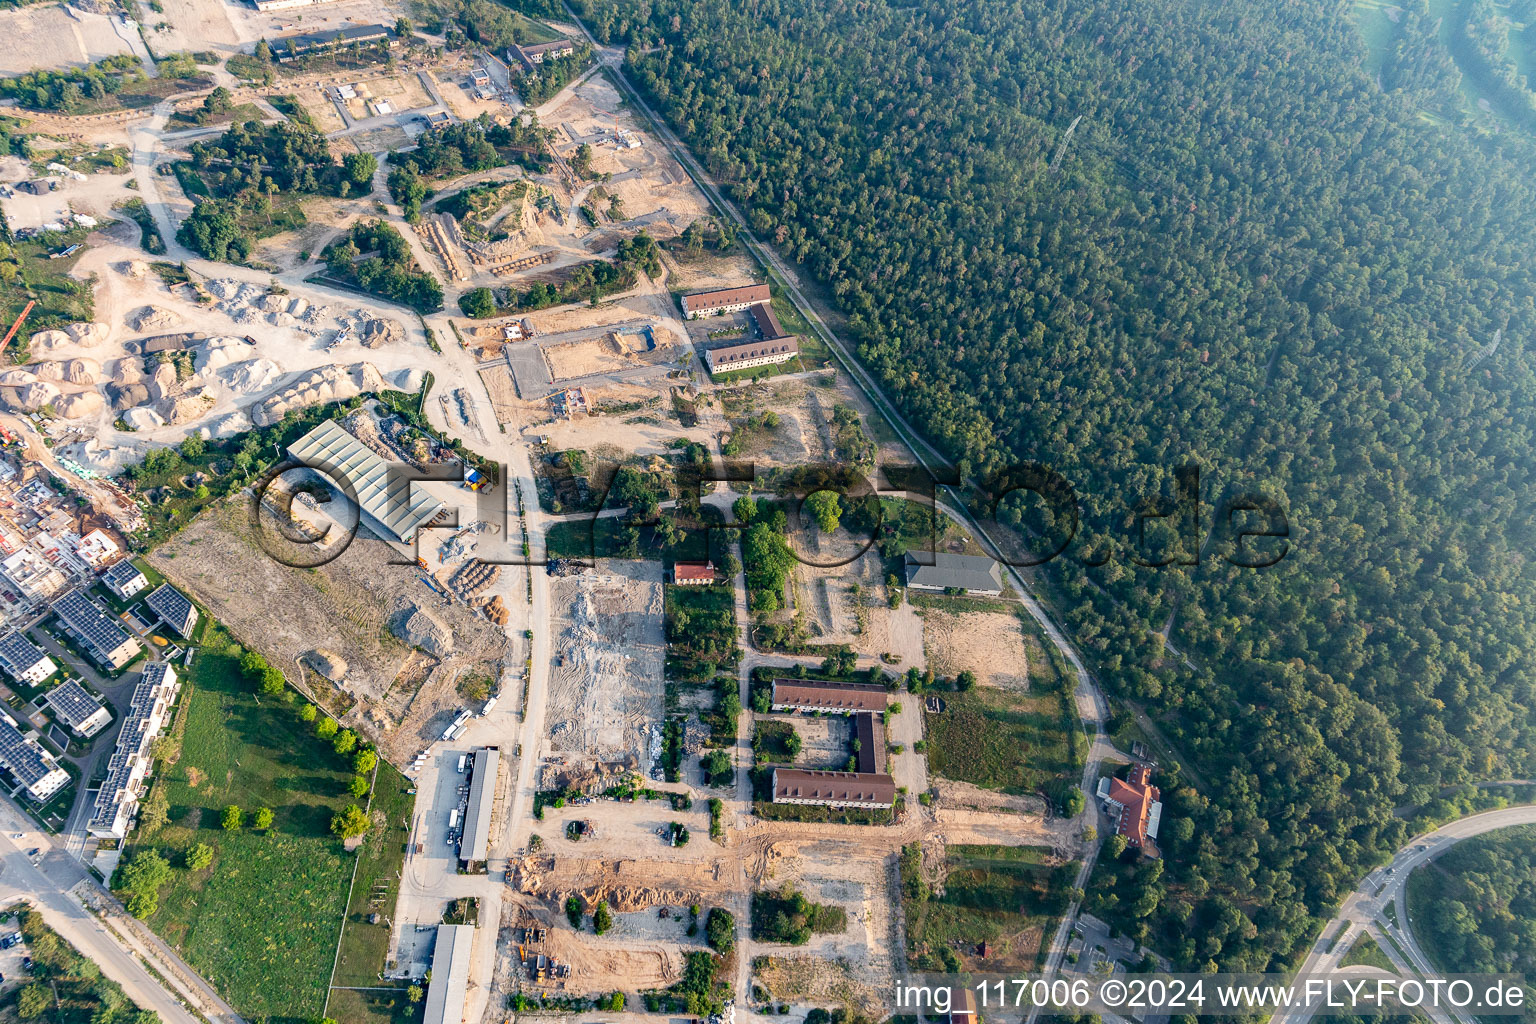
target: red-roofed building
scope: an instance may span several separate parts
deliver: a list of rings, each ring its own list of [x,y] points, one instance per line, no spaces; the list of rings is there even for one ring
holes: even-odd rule
[[[1144,765],[1136,765],[1131,770],[1127,779],[1107,778],[1100,780],[1097,793],[1103,802],[1106,813],[1115,821],[1118,834],[1124,836],[1131,847],[1144,847],[1148,839],[1156,840],[1161,816],[1160,789],[1150,784],[1151,769]]]
[[[674,583],[681,585],[708,585],[713,583],[715,579],[715,568],[711,562],[676,562],[674,566]]]

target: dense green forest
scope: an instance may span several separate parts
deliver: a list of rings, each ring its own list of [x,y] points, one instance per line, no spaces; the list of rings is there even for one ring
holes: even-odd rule
[[[1436,967],[1449,972],[1523,974],[1528,978],[1536,975],[1536,827],[1521,826],[1462,841],[1442,856],[1418,869],[1410,880],[1408,909],[1417,936]],[[1536,1020],[1536,1007],[1524,1013],[1524,1020]]]
[[[1408,0],[1379,84],[1362,69],[1366,52],[1344,5],[1287,0],[1261,5],[1139,0],[901,0],[578,0],[578,10],[603,42],[629,44],[627,71],[747,212],[754,229],[804,265],[847,315],[846,333],[903,409],[968,475],[1038,459],[1071,480],[1083,509],[1082,533],[1044,575],[1050,596],[1106,689],[1152,714],[1190,770],[1164,765],[1165,819],[1192,818],[1194,833],[1167,841],[1168,868],[1126,922],[1185,966],[1251,970],[1296,963],[1328,907],[1409,834],[1393,806],[1424,801],[1443,785],[1536,772],[1536,566],[1532,566],[1533,270],[1536,266],[1536,152],[1518,131],[1486,137],[1420,111],[1449,109],[1460,84],[1423,0]],[[1290,553],[1269,570],[1240,569],[1219,556],[1233,547],[1218,536],[1197,567],[1141,568],[1132,560],[1126,520],[1143,498],[1173,494],[1173,467],[1198,463],[1208,530],[1223,499],[1262,493],[1286,510]],[[1202,543],[1164,530],[1154,542],[1187,560]],[[1155,632],[1170,623],[1176,658]]]

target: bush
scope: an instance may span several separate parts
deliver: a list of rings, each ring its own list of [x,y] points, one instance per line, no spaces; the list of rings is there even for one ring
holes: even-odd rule
[[[270,829],[274,822],[275,815],[272,809],[265,807],[257,809],[254,815],[253,827],[260,830]]]
[[[708,945],[717,952],[723,954],[729,953],[734,948],[735,926],[734,916],[724,908],[714,907],[710,911],[706,920],[705,931]]]
[[[572,896],[565,901],[565,910],[568,920],[573,928],[580,928],[583,915],[583,905],[580,897]]]
[[[337,735],[339,727],[336,721],[328,717],[320,719],[317,723],[316,728],[316,735],[323,739],[328,739]]]
[[[593,915],[593,926],[595,934],[601,935],[607,932],[612,926],[612,918],[606,900],[599,900]]]
[[[214,849],[206,843],[196,843],[187,849],[184,855],[185,866],[190,870],[201,870],[211,865],[214,857]]]
[[[226,831],[237,831],[243,826],[244,812],[236,805],[231,804],[224,808],[221,815],[221,826]]]
[[[357,804],[351,804],[343,811],[334,816],[331,823],[331,829],[333,833],[344,839],[351,839],[365,834],[369,827],[369,821],[366,813]]]

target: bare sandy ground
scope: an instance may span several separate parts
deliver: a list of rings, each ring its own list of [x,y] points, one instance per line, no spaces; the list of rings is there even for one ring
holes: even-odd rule
[[[1012,614],[974,611],[960,613],[931,609],[924,609],[922,616],[929,666],[939,675],[951,677],[968,668],[984,684],[1013,689],[1027,689],[1029,676],[1029,647],[1020,620]]]

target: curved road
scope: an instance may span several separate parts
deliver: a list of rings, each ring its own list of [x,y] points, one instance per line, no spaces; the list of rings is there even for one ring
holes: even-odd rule
[[[1342,905],[1337,915],[1324,928],[1298,973],[1303,976],[1335,972],[1361,932],[1371,928],[1385,934],[1408,957],[1407,970],[1426,976],[1436,972],[1411,931],[1406,902],[1407,879],[1415,869],[1445,853],[1460,841],[1492,831],[1519,825],[1536,824],[1536,806],[1529,805],[1489,811],[1463,818],[1414,839],[1394,856],[1392,862],[1370,872]],[[1272,1024],[1300,1024],[1312,1014],[1300,1009],[1274,1015]],[[1381,946],[1395,962],[1401,959],[1390,943]],[[1398,924],[1394,925],[1385,910],[1390,904]]]

